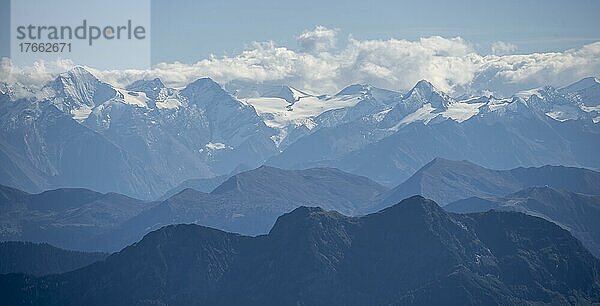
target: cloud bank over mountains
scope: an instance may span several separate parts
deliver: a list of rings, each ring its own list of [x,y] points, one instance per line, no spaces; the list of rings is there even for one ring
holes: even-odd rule
[[[89,67],[98,77],[110,83],[123,86],[139,79],[159,77],[168,85],[178,87],[202,77],[209,77],[222,83],[238,79],[291,85],[308,91],[333,94],[350,83],[368,83],[379,87],[397,90],[408,90],[419,80],[426,79],[443,91],[458,95],[467,92],[491,92],[501,96],[547,84],[561,86],[588,76],[600,76],[600,42],[590,43],[579,48],[555,52],[524,54],[513,54],[518,47],[506,42],[497,42],[491,45],[492,54],[479,54],[469,42],[459,37],[449,38],[437,36],[421,38],[417,40],[395,39],[360,40],[349,36],[344,47],[336,47],[338,30],[318,26],[297,36],[297,47],[282,46],[272,42],[254,42],[245,51],[233,56],[212,56],[192,64],[182,63],[160,63],[147,70],[123,70],[101,71]],[[3,59],[1,77],[10,83],[18,82],[30,87],[45,82],[57,73],[67,70],[78,64],[68,60],[49,62],[40,62],[28,67],[16,67],[7,59]]]

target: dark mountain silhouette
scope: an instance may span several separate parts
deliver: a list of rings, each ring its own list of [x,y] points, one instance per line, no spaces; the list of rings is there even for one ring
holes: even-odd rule
[[[441,158],[436,158],[419,170],[403,183],[382,195],[376,201],[373,211],[389,206],[413,195],[421,195],[434,200],[442,206],[455,201],[472,197],[504,196],[527,187],[540,186],[549,186],[585,194],[600,194],[600,172],[581,168],[558,166],[549,166],[522,168],[522,167],[509,170],[491,170],[467,161],[454,161]]]
[[[60,249],[45,243],[39,244],[27,242],[15,241],[8,241],[6,242],[0,242],[0,274],[13,273],[23,273],[36,276],[68,272],[88,265],[106,258],[109,255],[105,253],[89,253]]]
[[[531,187],[503,197],[480,198],[476,197],[460,200],[449,204],[443,208],[452,212],[466,213],[486,211],[491,209],[517,211],[544,218],[555,223],[568,230],[586,246],[595,256],[600,256],[600,212],[600,195],[585,195],[548,187]]]
[[[13,305],[161,305],[357,305],[408,304],[423,305],[562,304],[587,304],[600,302],[599,261],[565,230],[548,221],[516,212],[489,212],[463,215],[446,212],[432,201],[416,196],[377,213],[361,217],[348,217],[318,208],[301,207],[279,218],[268,235],[246,237],[196,225],[172,225],[150,233],[140,241],[103,261],[69,273],[38,278],[17,274],[0,276],[2,302]]]

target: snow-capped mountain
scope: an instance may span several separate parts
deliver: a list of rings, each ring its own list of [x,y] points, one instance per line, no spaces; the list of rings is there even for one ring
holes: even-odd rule
[[[303,91],[284,85],[266,85],[243,82],[230,82],[226,88],[239,99],[243,102],[253,107],[269,127],[276,129],[279,133],[273,140],[281,150],[301,137],[310,134],[323,127],[337,125],[386,108],[384,104],[391,100],[401,98],[401,93],[378,88],[365,84],[357,84],[348,86],[333,96],[308,94]]]
[[[158,79],[147,81],[137,81],[125,90],[116,89],[118,93],[116,97],[92,109],[91,115],[83,123],[134,155],[139,157],[155,170],[172,186],[190,178],[211,177],[229,173],[241,164],[250,167],[259,166],[269,157],[276,153],[276,149],[270,138],[276,133],[265,125],[252,108],[231,97],[216,83],[209,79],[200,79],[190,84],[182,90],[168,88]]]
[[[116,145],[98,133],[82,125],[67,114],[58,109],[52,102],[26,99],[11,100],[9,95],[0,95],[0,178],[1,183],[35,192],[62,187],[85,187],[106,192],[111,191],[143,196],[147,198],[153,196],[152,190],[160,189],[164,182],[156,172],[146,167],[142,161]]]
[[[436,157],[442,157],[461,160],[467,159],[492,168],[508,168],[522,166],[537,166],[545,164],[558,164],[599,168],[600,162],[594,155],[600,147],[600,127],[596,118],[598,114],[580,101],[555,89],[545,88],[509,98],[479,97],[457,100],[441,92],[425,81],[421,81],[401,98],[384,109],[341,124],[323,128],[299,139],[269,161],[273,166],[303,168],[317,165],[337,167],[353,173],[367,176],[385,184],[393,185],[402,181],[424,164]]]
[[[23,170],[24,178],[2,180],[9,185],[32,191],[63,186],[79,186],[101,191],[114,191],[82,180],[72,181],[67,178],[59,184],[53,177],[67,176],[69,164],[61,164],[62,169],[52,161],[44,163],[44,152],[32,151],[35,143],[25,137],[42,136],[38,146],[40,150],[56,145],[75,141],[63,139],[81,129],[77,138],[84,137],[94,145],[81,143],[90,149],[99,143],[104,143],[139,163],[140,171],[132,171],[122,166],[111,175],[125,177],[134,173],[144,180],[154,180],[152,184],[128,189],[124,183],[119,192],[146,199],[158,196],[187,179],[228,174],[237,168],[257,167],[278,151],[271,138],[276,132],[267,126],[251,107],[233,98],[211,79],[202,79],[195,81],[182,90],[168,88],[158,79],[136,81],[126,88],[117,88],[101,81],[83,68],[79,67],[58,76],[35,94],[36,98],[12,98],[7,94],[3,95],[2,107],[7,110],[2,122],[7,131],[2,135],[7,147],[5,155],[20,155],[30,159],[26,166],[34,170]],[[102,152],[74,157],[73,165],[80,163],[101,163],[97,160],[84,160],[93,156],[102,162],[118,165],[124,162],[124,156],[112,161],[110,154],[103,156]],[[51,130],[45,126],[51,113],[67,122]],[[30,183],[33,174],[41,170],[47,183]],[[87,176],[99,181],[119,181],[90,171]],[[69,144],[71,154],[83,154],[76,144]],[[12,153],[12,146],[28,152],[22,154]],[[43,109],[31,115],[25,115],[32,109]],[[8,138],[13,132],[24,136]],[[59,158],[66,156],[67,152],[57,152]],[[50,132],[55,133],[51,139],[44,138]],[[30,127],[36,128],[35,132],[29,131]],[[66,146],[60,150],[69,150]]]
[[[559,91],[569,97],[574,99],[578,102],[580,102],[587,106],[596,106],[600,105],[600,99],[597,98],[600,97],[600,80],[595,77],[589,77],[581,80],[563,88],[559,89]]]
[[[350,85],[333,96],[316,94],[284,85],[233,81],[222,87],[211,79],[198,79],[182,89],[169,88],[160,79],[138,80],[122,88],[103,82],[83,68],[79,67],[59,75],[38,91],[18,84],[2,84],[0,98],[2,135],[0,145],[3,170],[0,183],[34,192],[49,188],[79,186],[101,191],[115,191],[145,199],[157,197],[186,180],[228,175],[240,169],[250,169],[266,163],[283,168],[304,168],[317,165],[331,166],[366,176],[386,184],[398,183],[435,157],[466,159],[494,168],[556,164],[600,168],[595,152],[600,148],[600,82],[595,78],[587,78],[563,88],[544,87],[517,93],[511,97],[477,96],[455,98],[437,89],[429,82],[422,80],[406,93],[377,88],[367,84]]]
[[[117,91],[110,85],[102,82],[82,67],[77,67],[67,72],[58,75],[54,80],[50,82],[42,89],[40,98],[50,100],[59,110],[72,115],[75,120],[82,120],[86,118],[94,107],[101,104],[117,95]]]

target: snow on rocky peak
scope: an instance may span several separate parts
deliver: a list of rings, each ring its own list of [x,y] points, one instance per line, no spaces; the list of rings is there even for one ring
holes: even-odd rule
[[[560,89],[559,90],[564,93],[572,93],[588,89],[592,87],[600,87],[600,80],[596,77],[587,77],[583,79],[569,85]]]
[[[595,78],[587,78],[561,89],[556,89],[550,86],[546,86],[530,90],[517,93],[517,95],[527,100],[527,105],[534,110],[545,114],[549,117],[557,121],[563,122],[569,120],[590,119],[597,124],[598,113],[600,110],[597,106],[600,99],[600,87],[597,83]]]
[[[42,96],[52,101],[55,106],[64,112],[71,114],[74,119],[78,120],[82,120],[86,118],[94,107],[103,103],[113,98],[117,95],[117,91],[110,85],[101,81],[89,72],[84,67],[76,67],[66,72],[59,74],[55,79],[42,88]]]
[[[156,100],[165,88],[164,84],[159,78],[155,78],[151,80],[139,80],[134,82],[126,87],[127,91],[140,92],[145,93],[147,97],[153,100]]]
[[[137,93],[143,93],[147,98],[147,104],[149,108],[164,109],[175,109],[180,107],[183,105],[181,96],[179,97],[178,91],[174,89],[166,87],[162,81],[158,77],[151,80],[138,80],[126,87],[127,91]]]
[[[372,89],[372,86],[368,84],[354,84],[348,86],[344,88],[335,95],[336,96],[360,95],[366,95],[370,93]]]
[[[196,80],[189,84],[181,91],[181,95],[185,96],[190,102],[196,104],[200,106],[213,103],[217,103],[221,99],[225,100],[230,100],[231,96],[216,82],[209,78],[202,78]]]
[[[429,103],[435,108],[446,108],[449,104],[453,102],[452,98],[444,93],[438,90],[429,82],[425,80],[421,80],[406,94],[403,100],[404,104],[411,107],[417,107],[419,108],[425,104]]]
[[[565,87],[558,90],[570,98],[580,102],[583,110],[588,112],[592,109],[596,111],[596,112],[600,112],[600,80],[595,77],[588,77],[570,85]]]

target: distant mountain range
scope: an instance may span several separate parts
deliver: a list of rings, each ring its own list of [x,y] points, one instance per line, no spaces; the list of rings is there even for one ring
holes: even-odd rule
[[[0,183],[34,194],[51,189],[79,187],[104,193],[114,192],[145,200],[154,200],[177,193],[184,186],[201,186],[206,182],[217,182],[234,174],[266,164],[285,169],[304,169],[314,167],[332,167],[369,178],[387,186],[396,186],[436,157],[470,161],[494,169],[540,166],[548,164],[600,169],[600,162],[596,155],[600,147],[600,82],[595,78],[587,78],[563,88],[544,87],[517,93],[511,97],[476,96],[450,97],[426,81],[419,81],[411,91],[403,93],[377,88],[367,84],[350,85],[333,96],[309,92],[281,84],[267,84],[248,81],[233,81],[222,86],[207,78],[197,80],[180,89],[167,87],[160,79],[137,80],[121,88],[106,83],[82,68],[78,67],[58,75],[41,89],[24,88],[21,84],[0,84]],[[208,183],[205,192],[219,183]]]
[[[20,240],[35,242],[44,242],[63,248],[81,250],[103,250],[89,245],[89,241],[101,233],[111,230],[154,204],[113,193],[103,194],[85,189],[68,188],[48,191],[38,194],[30,194],[10,187],[0,186],[0,241]]]
[[[377,196],[388,189],[364,177],[357,176],[334,169],[324,168],[317,168],[302,170],[285,170],[264,166],[253,170],[234,175],[209,193],[187,189],[144,211],[92,242],[96,246],[103,246],[109,250],[117,250],[140,239],[145,234],[166,225],[182,223],[193,223],[247,235],[266,234],[281,214],[289,212],[298,207],[305,205],[318,206],[355,216],[365,210],[365,206]]]
[[[172,225],[150,233],[140,241],[102,261],[72,272],[38,278],[19,274],[0,275],[0,295],[5,305],[134,305],[138,304],[181,305],[367,305],[414,304],[427,305],[568,304],[591,304],[600,301],[600,262],[563,228],[542,219],[514,212],[490,212],[461,215],[446,212],[430,200],[415,196],[377,213],[361,217],[349,217],[319,208],[301,207],[279,217],[269,234],[255,237],[242,236],[196,225]]]
[[[278,216],[303,205],[321,206],[327,209],[333,209],[352,215],[360,214],[375,197],[388,189],[366,178],[328,168],[316,168],[304,170],[286,170],[263,166],[256,169],[233,175],[210,193],[186,189],[160,202],[147,202],[112,193],[103,194],[83,189],[60,189],[37,194],[30,194],[0,185],[0,226],[0,240],[20,240],[49,243],[64,248],[90,251],[116,251],[138,240],[149,231],[171,224],[184,223],[194,223],[251,235],[267,233]]]
[[[23,273],[28,275],[39,276],[62,273],[75,270],[105,259],[110,254],[102,253],[89,253],[66,250],[54,247],[48,244],[38,244],[26,242],[7,241],[9,242],[0,242],[0,274],[15,273]]]
[[[381,209],[394,204],[408,197],[415,195],[421,195],[444,205],[462,199],[473,197],[503,196],[518,191],[527,187],[538,187],[549,186],[555,188],[563,189],[578,193],[600,195],[600,172],[579,168],[559,166],[549,166],[521,168],[521,167],[509,170],[491,170],[467,161],[454,161],[441,158],[436,158],[420,169],[403,183],[378,197],[373,210]]]
[[[586,169],[558,166],[519,168],[508,170],[491,170],[466,161],[454,161],[437,158],[426,165],[403,183],[391,190],[367,178],[330,168],[314,168],[302,170],[288,170],[264,166],[219,179],[224,181],[208,192],[187,188],[159,201],[147,202],[112,193],[103,194],[83,189],[60,189],[37,194],[30,194],[8,187],[0,187],[0,229],[0,240],[19,240],[49,243],[63,248],[90,251],[116,251],[140,239],[148,232],[170,224],[193,223],[247,235],[266,234],[279,216],[303,205],[316,206],[354,216],[375,212],[395,204],[416,194],[439,201],[443,205],[464,200],[468,203],[474,197],[492,203],[525,189],[536,187],[546,187],[592,197],[600,195],[600,173]],[[597,240],[592,219],[586,229],[577,230],[581,235],[575,232],[580,215],[571,202],[549,198],[547,205],[555,206],[558,216],[543,211],[521,211],[554,221],[570,231],[595,253]],[[463,205],[465,211],[485,211],[488,207],[477,203],[471,208]]]
[[[568,230],[584,244],[595,256],[600,256],[600,228],[597,221],[600,213],[600,173],[586,169],[560,166],[550,166],[523,168],[517,168],[509,170],[491,170],[466,161],[454,161],[436,158],[418,171],[403,183],[377,197],[367,211],[372,212],[382,209],[413,195],[421,195],[439,202],[446,210],[459,213],[482,212],[492,209],[517,211],[549,220]]]

